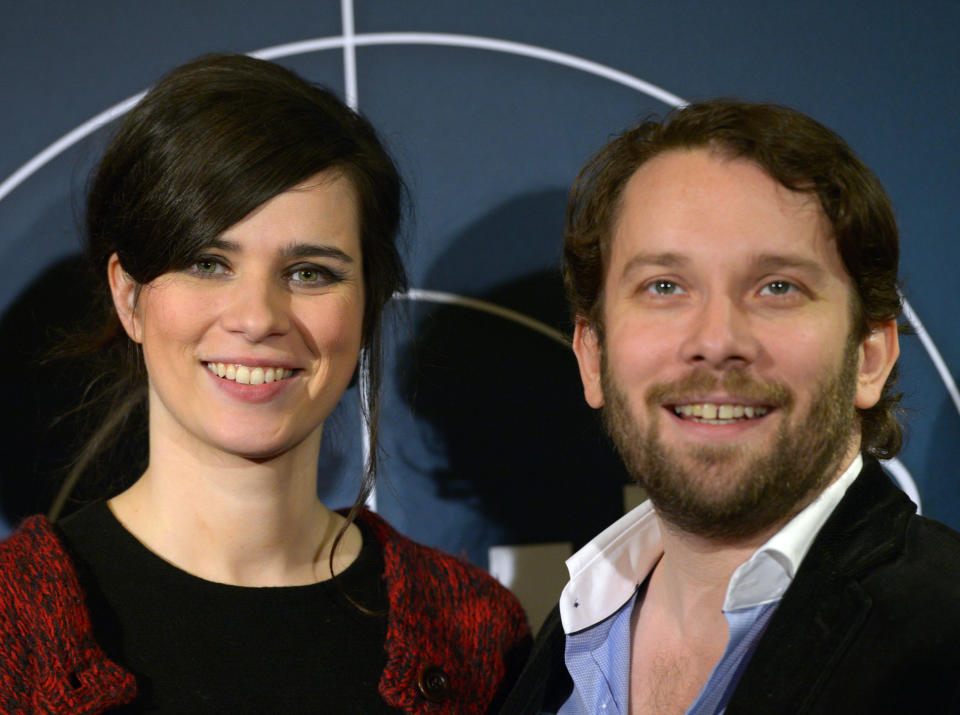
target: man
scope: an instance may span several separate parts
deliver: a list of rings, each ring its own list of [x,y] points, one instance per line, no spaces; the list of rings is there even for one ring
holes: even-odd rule
[[[610,142],[581,173],[568,206],[564,274],[575,323],[573,343],[588,404],[599,409],[621,457],[651,499],[609,527],[567,562],[571,577],[504,712],[617,713],[960,712],[960,534],[915,515],[915,506],[886,478],[875,458],[895,456],[902,442],[893,385],[898,354],[897,230],[888,198],[878,181],[839,137],[812,119],[783,107],[714,100],[676,110],[662,122],[645,122]]]

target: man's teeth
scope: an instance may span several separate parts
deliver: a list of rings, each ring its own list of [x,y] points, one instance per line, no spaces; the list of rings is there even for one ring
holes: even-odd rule
[[[677,405],[672,408],[676,415],[683,418],[693,418],[699,421],[715,424],[722,424],[732,421],[762,417],[769,411],[769,407],[751,406],[731,404],[698,403],[694,404]]]
[[[250,367],[242,365],[209,362],[205,365],[214,374],[222,378],[242,384],[258,385],[288,378],[293,375],[293,370],[280,367]]]

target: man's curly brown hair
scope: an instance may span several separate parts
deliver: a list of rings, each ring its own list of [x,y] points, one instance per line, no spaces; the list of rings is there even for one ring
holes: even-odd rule
[[[596,154],[579,175],[571,191],[567,209],[563,270],[564,282],[574,319],[585,317],[603,340],[603,285],[609,258],[611,237],[620,213],[621,196],[628,181],[645,162],[667,151],[707,148],[729,158],[744,158],[755,162],[782,185],[794,191],[815,193],[832,227],[838,251],[856,289],[852,300],[854,338],[861,341],[876,324],[898,319],[902,307],[897,282],[899,254],[898,231],[890,201],[880,182],[838,135],[804,114],[783,106],[727,100],[712,100],[679,107],[661,120],[648,119],[613,139]],[[902,428],[896,417],[901,394],[893,392],[897,374],[896,366],[887,380],[877,405],[860,411],[863,449],[877,458],[895,457],[902,445]]]

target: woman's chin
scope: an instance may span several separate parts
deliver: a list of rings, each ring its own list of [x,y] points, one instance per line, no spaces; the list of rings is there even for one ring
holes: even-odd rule
[[[304,443],[304,436],[283,436],[272,438],[266,438],[261,435],[241,435],[233,434],[226,437],[216,438],[209,438],[205,441],[208,448],[215,453],[219,453],[230,459],[239,459],[259,463],[263,463],[279,459],[295,450]]]

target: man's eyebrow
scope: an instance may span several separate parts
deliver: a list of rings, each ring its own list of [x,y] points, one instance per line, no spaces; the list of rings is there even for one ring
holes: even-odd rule
[[[804,270],[819,276],[825,273],[824,267],[819,263],[813,260],[800,256],[785,254],[761,254],[754,259],[754,263],[760,268],[764,270],[776,270],[786,268],[794,268]]]
[[[643,266],[657,266],[669,268],[673,268],[680,267],[689,263],[689,259],[681,254],[669,252],[641,252],[633,256],[626,264],[623,270],[623,275],[626,275],[636,268]]]
[[[341,249],[331,245],[302,242],[294,242],[283,247],[280,251],[281,256],[285,258],[331,258],[346,263],[353,263],[353,258]],[[227,252],[242,253],[243,247],[237,242],[218,237],[210,241],[207,247],[222,250]]]

